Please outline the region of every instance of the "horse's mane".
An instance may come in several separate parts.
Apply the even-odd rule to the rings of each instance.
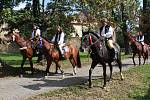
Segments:
[[[54,43],[52,42],[47,38],[42,36],[42,38],[50,43]]]

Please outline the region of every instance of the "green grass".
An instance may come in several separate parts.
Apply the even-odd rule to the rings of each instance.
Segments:
[[[2,59],[4,61],[9,65],[17,67],[21,65],[22,57],[23,56],[19,53],[2,53],[1,51],[0,55],[0,59]],[[35,62],[37,58],[38,57],[33,57],[33,62]]]
[[[90,98],[90,100],[94,99],[98,99],[100,98],[106,100],[150,100],[150,69],[149,65],[145,65],[141,66],[138,66],[127,71],[123,72],[125,79],[124,81],[119,80],[119,75],[118,73],[114,73],[112,82],[108,83],[107,84],[107,88],[110,90],[107,92],[101,88],[103,83],[102,79],[99,79],[93,80],[93,84],[94,86],[92,89],[88,88],[88,84],[82,84],[74,86],[72,86],[62,89],[60,89],[52,91],[29,98],[29,100],[48,100],[56,98],[58,99],[67,100],[71,99],[69,100],[83,99],[85,100]]]
[[[127,59],[133,56],[131,55],[125,55],[124,51],[123,53],[122,51],[121,56],[122,61],[123,59]]]
[[[1,51],[0,56],[0,58],[8,64],[14,66],[20,66],[21,64],[22,58],[22,54],[21,56],[20,52],[16,53],[2,53]],[[80,57],[82,64],[86,64],[90,62],[90,58],[87,52],[82,53],[84,52],[80,52]],[[126,59],[127,58],[132,56],[130,55],[124,55],[124,53],[121,54],[122,59]],[[62,63],[62,64],[67,65],[68,63],[68,61],[64,60]],[[37,57],[33,57],[33,62],[35,63],[37,59]]]
[[[9,65],[17,67],[20,67],[22,59],[22,54],[21,56],[20,52],[16,53],[5,53],[1,52],[0,55],[0,59],[1,59],[7,63]],[[87,53],[86,52],[84,53],[80,52],[80,58],[82,63],[84,64],[89,63],[88,58],[89,60]],[[62,62],[63,66],[67,66],[68,64],[69,62],[69,64],[71,63],[66,60],[65,60],[63,61]],[[33,63],[35,63],[37,59],[37,57],[33,57]],[[29,64],[27,61],[26,64]]]
[[[139,68],[135,68],[130,71],[132,72],[133,71],[141,74],[140,75],[140,76],[135,77],[140,81],[138,82],[141,82],[140,86],[136,87],[135,89],[135,86],[131,92],[130,91],[129,97],[134,98],[137,100],[150,100],[150,65],[145,65],[141,66]]]

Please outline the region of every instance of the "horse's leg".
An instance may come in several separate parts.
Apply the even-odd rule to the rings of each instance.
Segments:
[[[58,74],[58,67],[56,66],[55,74]]]
[[[104,82],[103,88],[106,89],[106,64],[102,64],[103,68],[103,72]]]
[[[134,65],[135,67],[136,65],[134,58],[136,54],[137,53],[133,53],[133,57],[132,57]]]
[[[124,77],[122,73],[122,64],[121,59],[117,59],[116,61],[118,64],[120,71],[120,77],[122,81],[124,78]]]
[[[63,79],[64,77],[64,72],[61,68],[60,61],[55,61],[56,67],[58,67],[61,72],[62,76]]]
[[[95,67],[98,63],[97,61],[93,60],[92,61],[91,68],[89,70],[89,88],[93,87],[92,86],[92,84],[91,80],[92,76],[91,77],[92,73],[92,72]]]
[[[147,59],[148,61],[148,52],[146,50],[143,54],[143,61],[144,59],[143,66],[145,63]]]
[[[111,63],[112,62],[108,63],[110,70],[110,76],[108,81],[110,81],[112,78],[112,74],[113,68]]]
[[[144,65],[146,60],[146,56],[144,52],[143,55],[142,54],[143,58],[144,61],[143,62],[143,66]]]
[[[76,63],[74,59],[72,58],[73,59],[69,59],[71,64],[72,64],[73,68],[73,75],[76,75]]]
[[[29,58],[30,65],[31,69],[31,75],[35,74],[34,73],[33,66],[32,58]]]
[[[141,65],[141,54],[139,52],[139,65]]]
[[[23,58],[21,65],[20,77],[23,77],[24,69],[23,67],[26,60],[26,57],[24,55]]]
[[[47,59],[47,66],[46,71],[46,75],[49,76],[49,69],[51,65],[52,61],[51,63],[51,60]]]

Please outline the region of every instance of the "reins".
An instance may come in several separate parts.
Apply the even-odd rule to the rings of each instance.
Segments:
[[[95,44],[100,40],[100,38],[98,39],[93,43],[91,39],[91,37],[90,38],[91,45],[86,46],[89,48]],[[91,36],[90,34],[90,33],[81,40],[84,41],[82,40],[88,36]]]

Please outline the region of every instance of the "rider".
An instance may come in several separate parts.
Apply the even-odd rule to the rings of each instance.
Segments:
[[[61,58],[64,58],[64,54],[63,47],[65,42],[64,39],[65,35],[62,28],[59,26],[58,26],[56,31],[57,31],[55,35],[53,36],[52,41],[53,42],[57,45],[58,45],[61,55]]]
[[[144,36],[140,30],[135,34],[137,34],[136,37],[136,41],[140,42],[142,45],[142,52],[144,48]]]
[[[137,32],[136,41],[137,41],[141,43],[143,46],[144,44],[144,36],[141,31],[139,31]]]
[[[110,52],[111,56],[110,54],[111,59],[116,59],[117,58],[116,55],[113,43],[113,31],[114,31],[112,27],[109,25],[108,26],[108,21],[105,17],[101,22],[102,22],[102,26],[100,28],[100,36],[105,37],[107,44],[110,50]]]
[[[39,50],[42,46],[42,40],[41,35],[41,31],[37,25],[33,25],[33,28],[32,37],[30,38],[34,39],[35,38],[39,38],[39,44],[37,46],[37,52],[36,52],[38,55],[39,51]],[[35,49],[34,45],[32,45],[32,49],[33,47]]]

